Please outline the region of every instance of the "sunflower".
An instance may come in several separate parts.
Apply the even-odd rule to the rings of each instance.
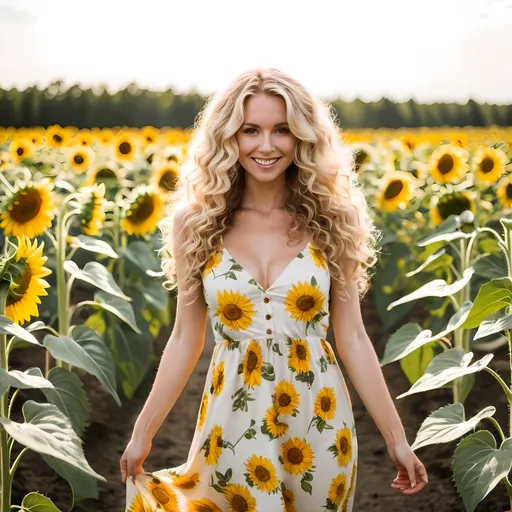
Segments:
[[[504,181],[503,179],[501,183],[498,188],[496,193],[502,205],[508,208],[512,207],[512,177],[508,176]]]
[[[288,366],[296,372],[299,373],[306,373],[310,371],[310,353],[309,346],[307,341],[303,339],[291,339],[292,345],[289,350],[288,357]]]
[[[320,342],[328,361],[331,365],[335,363],[335,358],[332,352],[332,350],[328,342],[324,339],[320,339]]]
[[[297,391],[292,383],[282,379],[275,387],[273,397],[274,405],[279,415],[283,416],[286,415],[296,415],[300,402],[300,395]]]
[[[74,171],[79,174],[83,173],[90,165],[94,156],[94,152],[88,147],[80,146],[76,146],[70,149],[68,159],[69,164]]]
[[[467,152],[459,146],[444,144],[435,149],[431,155],[427,163],[427,167],[434,180],[439,183],[453,183],[459,181],[468,170],[467,157]]]
[[[199,477],[199,473],[196,472],[191,475],[174,476],[172,481],[172,485],[184,490],[190,490],[196,487],[200,479]]]
[[[348,503],[351,497],[352,493],[354,489],[356,477],[357,467],[357,461],[355,460],[353,464],[352,469],[350,481],[350,485],[346,494],[342,507],[342,512],[347,512],[348,508]]]
[[[213,372],[211,392],[218,396],[222,391],[224,387],[225,380],[224,367],[224,361],[221,361],[216,367]]]
[[[281,445],[281,455],[282,455],[284,470],[293,475],[303,474],[312,468],[314,455],[311,446],[303,438],[297,437],[289,439]]]
[[[247,486],[239,484],[228,484],[224,490],[224,495],[229,505],[229,512],[257,512],[257,501],[251,494]]]
[[[3,211],[0,216],[0,227],[4,229],[5,234],[18,236],[23,234],[30,238],[40,235],[50,228],[55,214],[55,204],[53,194],[53,184],[46,178],[36,184],[31,181],[17,189],[11,197],[7,199]]]
[[[104,128],[99,131],[96,137],[99,143],[104,146],[109,146],[114,138],[114,132],[110,129]]]
[[[289,425],[285,423],[278,421],[278,413],[274,406],[267,409],[263,422],[266,429],[272,438],[277,438],[281,436],[287,432]]]
[[[49,127],[46,132],[45,138],[47,144],[50,148],[55,149],[60,148],[68,144],[71,138],[72,134],[71,130],[63,128],[59,125],[55,125]]]
[[[153,170],[151,176],[150,183],[155,186],[159,188],[162,192],[167,193],[175,191],[179,177],[180,172],[178,167],[174,165],[166,164],[168,165],[161,166]]]
[[[347,484],[347,478],[345,474],[341,473],[332,479],[329,490],[328,495],[328,499],[331,503],[333,505],[339,506],[345,496]]]
[[[114,184],[119,186],[122,177],[121,175],[122,171],[120,169],[116,169],[112,166],[104,164],[97,165],[93,165],[87,170],[85,178],[82,184],[84,186],[90,186],[96,183],[105,183],[106,187],[109,188]]]
[[[352,450],[353,444],[351,430],[347,427],[338,430],[336,434],[335,447],[337,454],[337,459],[339,467],[347,467],[352,458]]]
[[[285,487],[284,483],[282,483],[282,497],[284,504],[284,512],[296,512],[295,505],[295,496],[293,492]]]
[[[157,143],[160,136],[160,133],[158,129],[152,126],[144,126],[141,131],[141,135],[143,140],[146,145],[153,145]]]
[[[243,361],[243,366],[244,382],[250,387],[259,386],[261,383],[261,369],[263,365],[261,345],[255,340],[251,340],[248,345]]]
[[[500,149],[496,149],[491,147],[479,146],[472,160],[472,165],[474,169],[475,175],[479,182],[483,183],[492,184],[496,182],[503,175],[508,159],[504,151]]]
[[[92,145],[94,138],[94,137],[90,130],[84,129],[78,132],[75,136],[72,141],[72,144],[76,145],[85,146],[87,147]]]
[[[276,470],[271,460],[267,458],[256,455],[253,455],[244,463],[248,473],[245,473],[246,477],[262,492],[270,493],[274,491],[278,488],[279,483]]]
[[[30,157],[34,154],[35,150],[35,146],[27,139],[16,138],[11,141],[9,147],[9,151],[10,157],[12,162],[16,164]]]
[[[134,234],[140,236],[154,232],[164,213],[164,201],[158,191],[152,187],[143,186],[135,188],[134,192],[135,197],[129,205],[121,222],[121,227],[130,235]]]
[[[86,198],[85,202],[82,205],[80,219],[83,232],[88,235],[93,236],[98,235],[106,218],[104,207],[105,201],[105,188],[104,184],[88,187],[83,189],[83,193]]]
[[[305,281],[292,286],[286,295],[285,304],[285,311],[289,312],[291,318],[299,321],[308,322],[312,320],[323,308],[325,297],[319,286],[315,286]]]
[[[325,386],[319,390],[314,405],[314,414],[319,417],[324,421],[327,421],[333,419],[335,415],[337,403],[336,400],[336,396],[333,388]]]
[[[373,162],[376,155],[374,149],[370,144],[360,142],[351,145],[354,157],[354,165],[356,173],[361,173],[367,169]]]
[[[223,429],[221,425],[215,425],[212,429],[208,438],[207,449],[207,453],[205,453],[206,459],[206,464],[211,465],[216,465],[222,452],[223,447],[222,442]]]
[[[222,251],[220,250],[215,250],[210,256],[205,265],[205,267],[203,271],[203,279],[205,279],[212,271],[214,269],[218,267],[222,261]]]
[[[311,258],[315,266],[324,270],[327,268],[327,264],[322,251],[321,251],[312,241],[308,247]]]
[[[223,512],[214,502],[207,498],[203,498],[198,500],[194,500],[189,503],[187,508],[187,512]]]
[[[218,307],[214,316],[218,316],[221,323],[233,331],[246,330],[252,325],[252,318],[256,313],[253,302],[247,297],[237,291],[223,291],[217,290],[217,299]]]
[[[11,285],[6,302],[5,315],[16,323],[21,324],[25,321],[29,321],[31,316],[35,317],[39,316],[38,306],[41,302],[39,297],[48,295],[45,289],[51,286],[43,278],[51,274],[51,270],[43,266],[49,257],[42,255],[44,246],[44,241],[38,247],[37,240],[31,241],[26,236],[22,235],[17,237],[18,243],[18,247],[15,258],[18,267],[21,269],[19,274],[13,276],[15,283]]]
[[[203,395],[202,400],[200,406],[199,415],[198,430],[201,431],[205,421],[208,409],[209,403],[209,397],[207,392],[203,392]]]
[[[461,191],[452,193],[445,194],[440,197],[437,203],[431,210],[431,217],[432,221],[435,226],[439,225],[451,215],[459,215],[464,211],[469,210],[475,213],[476,209],[473,198],[466,192]]]
[[[416,181],[410,173],[403,171],[393,171],[386,174],[377,197],[377,203],[381,211],[394,211],[398,209],[405,209],[408,205],[414,194],[414,189],[416,185]]]
[[[136,151],[136,139],[131,135],[125,132],[119,134],[115,137],[113,141],[113,145],[115,156],[119,161],[125,162],[129,162],[133,161]]]
[[[147,483],[147,488],[151,493],[154,498],[160,506],[159,508],[166,512],[178,512],[178,506],[177,497],[175,493],[169,486],[153,475],[152,479]]]
[[[152,512],[153,508],[148,505],[143,497],[140,493],[137,493],[133,498],[133,499],[127,511],[128,512]]]

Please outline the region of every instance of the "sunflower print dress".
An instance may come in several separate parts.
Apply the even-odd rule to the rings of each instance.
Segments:
[[[215,337],[215,345],[204,388],[193,439],[187,461],[180,466],[137,475],[135,485],[127,478],[126,512],[284,512],[351,511],[353,507],[357,464],[357,438],[349,393],[331,346],[325,339],[329,323],[330,274],[322,252],[311,239],[266,290],[231,256],[222,241],[207,263],[203,273],[203,291]]]

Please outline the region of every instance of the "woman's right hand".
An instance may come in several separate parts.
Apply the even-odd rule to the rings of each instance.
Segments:
[[[132,437],[125,450],[120,460],[120,466],[122,481],[125,484],[127,477],[131,477],[133,483],[137,474],[144,473],[142,465],[149,454],[151,449],[152,443],[151,441],[144,438]]]

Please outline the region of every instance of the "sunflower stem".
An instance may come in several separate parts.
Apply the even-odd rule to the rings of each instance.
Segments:
[[[15,188],[9,183],[2,172],[0,172],[0,180],[11,193],[13,193],[15,192]]]

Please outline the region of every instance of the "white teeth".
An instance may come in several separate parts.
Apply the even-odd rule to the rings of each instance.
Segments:
[[[257,159],[255,158],[254,160],[258,163],[262,165],[271,165],[277,161],[279,159],[277,158],[271,160]]]

